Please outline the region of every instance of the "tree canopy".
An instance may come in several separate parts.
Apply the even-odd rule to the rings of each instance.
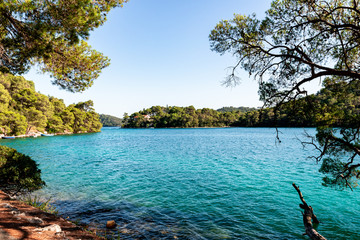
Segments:
[[[272,2],[271,7],[267,12],[264,20],[260,21],[254,16],[237,15],[231,20],[221,21],[210,34],[210,38],[212,50],[221,53],[230,52],[235,55],[238,60],[227,80],[228,84],[235,84],[238,80],[235,70],[240,67],[248,71],[250,75],[254,74],[255,78],[259,80],[261,95],[269,104],[274,100],[288,100],[305,93],[302,87],[307,82],[327,76],[338,76],[340,81],[349,82],[355,79],[360,79],[359,66],[359,44],[360,31],[359,24],[360,20],[359,1],[349,0],[333,0],[329,1],[319,0],[277,0]]]
[[[53,83],[64,89],[74,92],[84,91],[88,87],[92,85],[94,79],[98,77],[101,70],[109,65],[109,59],[90,47],[85,41],[89,39],[89,32],[102,25],[106,20],[107,13],[114,7],[120,6],[128,0],[98,0],[94,1],[84,0],[51,0],[41,1],[37,0],[21,1],[15,1],[5,0],[0,3],[0,72],[16,74],[22,74],[28,71],[31,66],[38,65],[43,72],[50,73],[53,79]]]
[[[256,108],[246,107],[235,107],[231,106],[229,107],[223,107],[219,109],[217,109],[217,111],[222,112],[229,112],[238,111],[243,112],[243,113],[252,111],[256,110]]]
[[[161,128],[174,127],[178,128],[199,127],[222,127],[226,126],[235,127],[321,127],[326,124],[330,127],[339,128],[353,125],[360,117],[360,95],[359,86],[360,82],[355,82],[350,85],[332,82],[328,79],[324,81],[324,87],[317,93],[285,103],[277,107],[271,107],[258,109],[254,108],[240,107],[225,107],[215,110],[207,108],[201,109],[196,109],[192,106],[187,107],[167,106],[169,107],[156,106],[133,113],[129,117],[126,113],[123,120],[123,128],[136,128],[157,127]],[[105,116],[99,115],[104,127],[107,122]]]
[[[145,128],[149,127],[160,128],[182,128],[205,127],[222,127],[229,126],[237,120],[242,115],[242,111],[220,112],[209,108],[197,109],[192,106],[185,107],[171,106],[164,107],[160,106],[153,106],[150,108],[141,110],[130,115],[125,114],[122,127],[127,128]]]
[[[99,119],[99,115],[93,110],[93,103],[91,100],[66,106],[62,99],[47,96],[35,91],[35,87],[33,82],[27,80],[20,76],[16,76],[9,74],[0,74],[0,134],[15,135],[29,134],[30,132],[43,131],[54,133],[67,133],[90,132],[99,132],[102,126]]]
[[[24,193],[33,191],[41,188],[45,186],[45,182],[41,178],[41,171],[38,167],[38,164],[28,156],[25,155],[18,152],[14,149],[4,146],[0,146],[0,188],[4,191],[10,194],[15,195],[19,193]]]
[[[325,88],[335,91],[332,96],[342,98],[356,90],[360,77],[359,67],[360,45],[360,13],[359,0],[274,0],[264,19],[260,20],[255,16],[235,15],[233,19],[220,21],[209,36],[212,50],[222,54],[229,52],[233,54],[237,60],[230,75],[227,77],[226,84],[230,85],[238,83],[239,79],[235,72],[238,67],[244,69],[259,82],[259,94],[266,106],[277,105],[286,101],[293,100],[308,93],[304,86],[307,82],[314,81],[326,80]],[[344,186],[356,186],[356,180],[360,178],[359,166],[360,150],[359,144],[360,124],[358,113],[354,115],[340,129],[331,127],[337,116],[337,109],[329,103],[327,108],[317,118],[318,131],[316,136],[307,143],[319,150],[319,155],[315,158],[322,163],[321,171],[326,174],[325,184]],[[313,105],[312,110],[317,106]]]

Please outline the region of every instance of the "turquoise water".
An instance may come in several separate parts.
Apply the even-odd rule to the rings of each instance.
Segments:
[[[360,239],[360,191],[341,191],[321,186],[321,175],[318,171],[319,165],[306,157],[315,153],[310,149],[303,149],[298,138],[303,138],[304,129],[280,129],[282,144],[275,144],[275,129],[267,128],[178,129],[129,129],[103,128],[102,133],[9,140],[1,140],[0,144],[4,144],[30,156],[39,163],[47,187],[39,192],[43,195],[56,200],[56,205],[64,217],[68,216],[72,219],[80,219],[82,223],[103,225],[108,220],[115,220],[120,224],[116,231],[123,239],[174,239],[174,235],[179,239],[305,239],[298,196],[291,184],[295,182],[301,189],[307,202],[312,205],[321,223],[318,228],[319,232],[329,239]],[[305,129],[310,133],[315,133],[315,129]]]

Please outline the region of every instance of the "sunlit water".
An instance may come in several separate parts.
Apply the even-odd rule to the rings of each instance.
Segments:
[[[274,129],[266,128],[185,129],[131,129],[103,128],[102,133],[8,140],[1,140],[0,143],[14,148],[30,156],[39,163],[47,187],[39,192],[46,197],[52,197],[61,215],[88,224],[103,226],[107,220],[115,220],[119,225],[114,232],[125,239],[199,239],[308,239],[301,235],[304,231],[297,192],[292,187],[293,182],[299,185],[307,202],[312,205],[321,223],[317,230],[329,239],[360,239],[360,191],[341,191],[321,186],[322,175],[318,172],[319,165],[307,157],[315,153],[310,149],[303,149],[298,138],[303,138],[304,129],[280,129],[281,144],[275,144],[276,133]],[[306,129],[310,133],[315,133],[315,129]]]

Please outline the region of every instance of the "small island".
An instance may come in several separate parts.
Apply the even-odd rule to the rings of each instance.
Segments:
[[[356,119],[357,113],[357,103],[360,96],[360,92],[352,90],[358,88],[359,83],[355,82],[348,85],[334,81],[327,78],[324,82],[324,86],[318,93],[309,95],[295,100],[283,103],[275,107],[252,108],[244,107],[224,107],[216,110],[208,108],[197,109],[193,106],[184,107],[172,106],[155,106],[130,114],[132,115],[124,114],[122,126],[124,128],[188,128],[211,127],[316,127],[326,124],[333,127],[338,127],[351,124],[352,120]]]

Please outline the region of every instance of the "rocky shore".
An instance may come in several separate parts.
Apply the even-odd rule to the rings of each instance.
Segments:
[[[41,211],[38,209],[23,203],[17,200],[11,199],[8,195],[1,191],[0,192],[0,240],[51,240],[55,239],[60,240],[101,240],[102,238],[96,236],[92,233],[83,230],[74,224],[60,217]]]
[[[0,134],[0,138],[5,137],[23,138],[27,138],[30,137],[34,138],[42,136],[42,134],[49,135],[49,136],[52,135],[70,135],[75,133],[71,132],[65,132],[59,133],[49,134],[46,132],[42,133],[44,132],[29,132],[31,133],[20,135],[8,136],[4,134]],[[1,128],[0,131],[1,133]]]

